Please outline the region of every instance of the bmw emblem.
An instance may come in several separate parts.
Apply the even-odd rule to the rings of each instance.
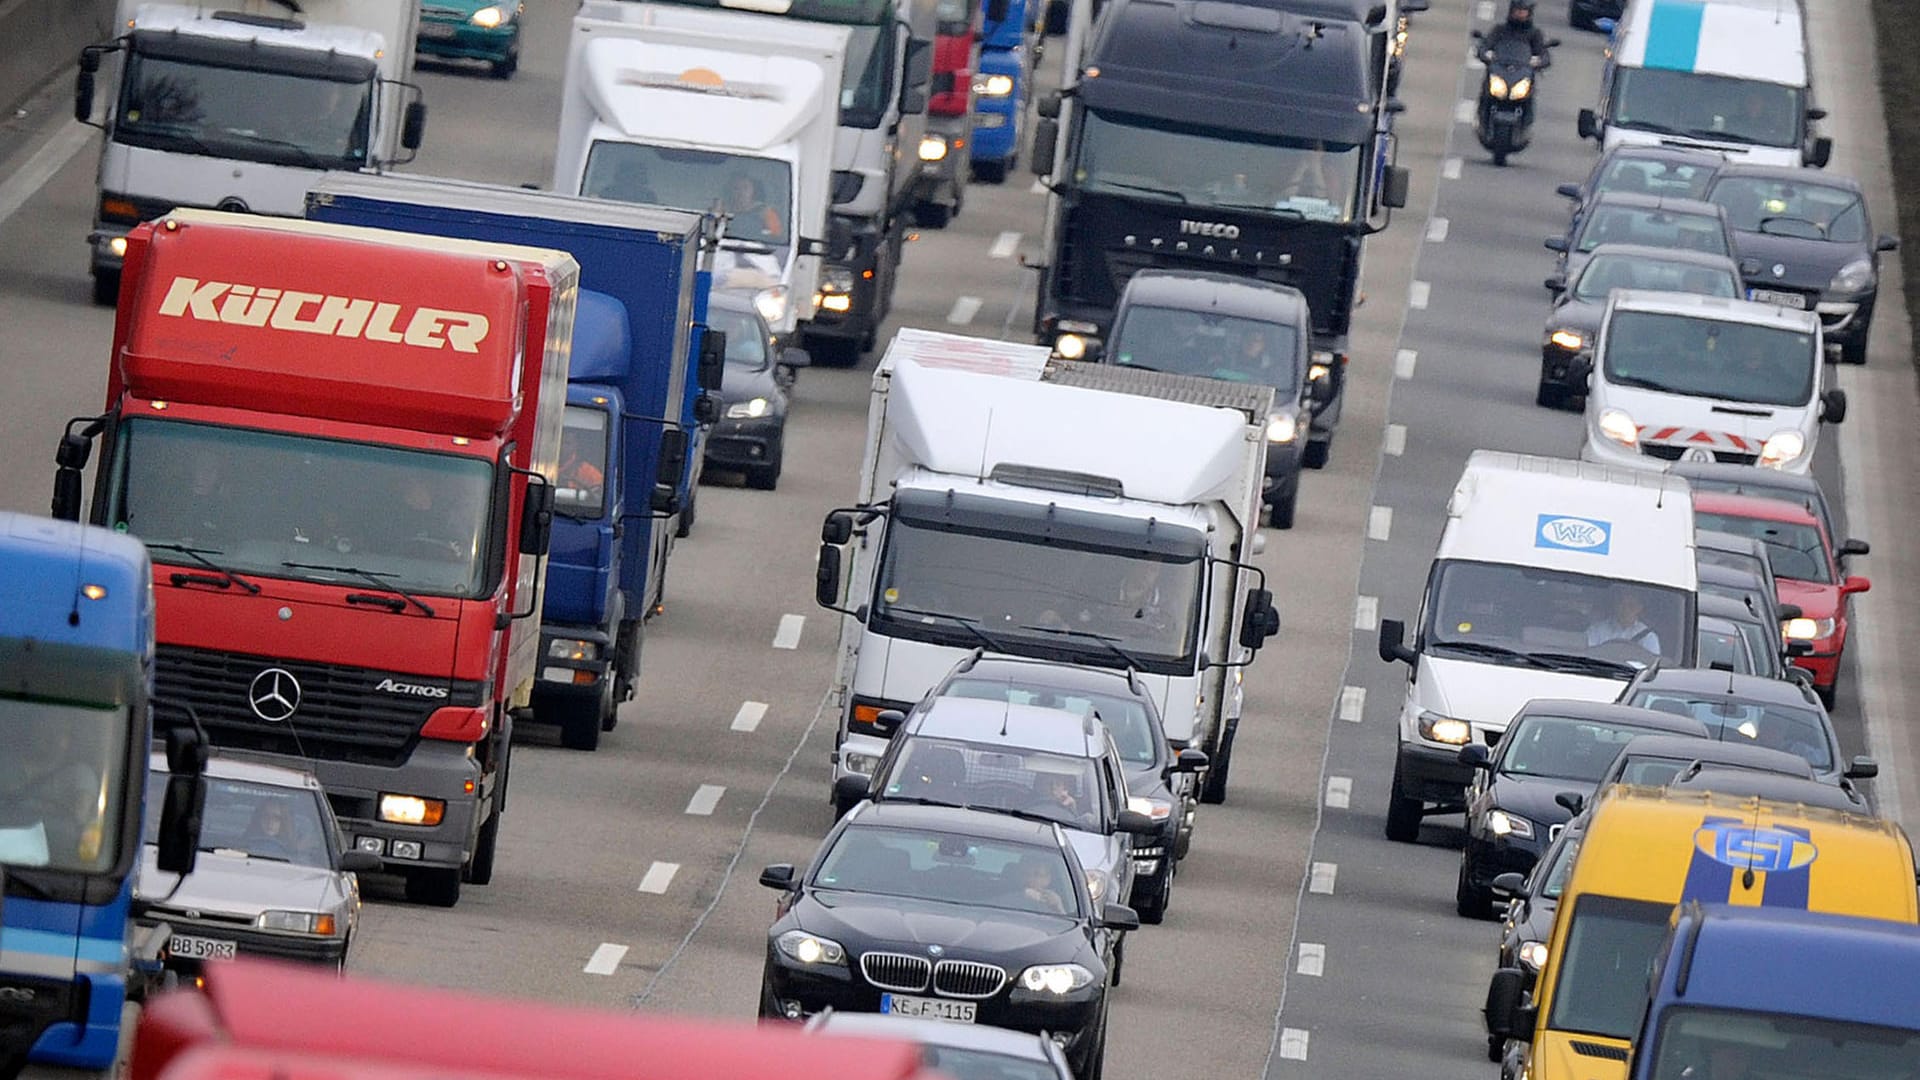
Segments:
[[[928,951],[931,956],[938,957],[944,955],[944,948],[937,944],[928,945]]]
[[[1785,273],[1786,269],[1785,265],[1780,263],[1775,263],[1771,268],[1772,275],[1778,278],[1783,277]]]
[[[261,670],[251,682],[248,693],[248,705],[258,717],[270,723],[277,723],[289,720],[298,709],[301,699],[301,687],[294,675],[284,669],[275,667]]]

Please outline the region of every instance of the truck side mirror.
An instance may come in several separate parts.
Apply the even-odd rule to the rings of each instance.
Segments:
[[[422,144],[427,112],[425,102],[416,99],[408,104],[404,112],[401,137],[402,148],[411,151],[417,151]]]
[[[1242,647],[1251,650],[1258,650],[1270,636],[1278,633],[1280,626],[1280,616],[1273,603],[1272,591],[1262,588],[1249,589],[1246,598],[1245,612],[1239,635],[1239,642]]]
[[[841,562],[842,552],[839,547],[831,544],[821,544],[816,571],[816,601],[819,606],[831,609],[838,607],[841,597]]]
[[[1580,137],[1584,139],[1600,139],[1600,127],[1597,115],[1592,108],[1582,108],[1577,115],[1577,130]]]
[[[1843,422],[1847,414],[1848,402],[1844,390],[1836,388],[1826,391],[1821,398],[1821,411],[1820,420],[1825,423],[1836,424]]]
[[[1527,981],[1525,973],[1519,968],[1501,968],[1495,972],[1490,983],[1485,1004],[1486,1029],[1494,1035],[1530,1043],[1535,1025],[1535,1009],[1521,1005],[1526,989]]]
[[[1833,145],[1831,137],[1821,136],[1814,139],[1807,157],[1807,164],[1814,168],[1824,168],[1830,162]]]
[[[543,478],[535,479],[530,477],[524,496],[519,541],[519,552],[526,555],[545,556],[549,550],[552,530],[554,497],[554,488]]]
[[[1043,118],[1035,121],[1029,154],[1031,170],[1035,176],[1046,177],[1051,175],[1054,169],[1058,136],[1058,121],[1050,118]]]
[[[1388,208],[1404,208],[1407,204],[1410,188],[1410,173],[1406,167],[1391,165],[1385,168],[1382,177],[1379,197],[1381,205]]]
[[[694,401],[693,412],[693,418],[697,424],[704,426],[714,424],[721,416],[721,407],[717,398],[711,394],[703,393]]]
[[[913,38],[908,41],[904,78],[899,99],[899,109],[904,114],[917,114],[925,112],[928,104],[928,90],[932,75],[932,41],[925,39]]]
[[[209,752],[196,723],[192,726],[176,725],[167,731],[166,742],[169,777],[157,837],[157,868],[163,872],[185,876],[194,870],[201,836],[206,789],[204,772]]]
[[[91,123],[95,90],[95,74],[83,65],[76,78],[74,101],[74,118],[82,123]]]
[[[1381,660],[1388,662],[1402,662],[1413,664],[1417,657],[1416,652],[1405,644],[1406,629],[1403,621],[1396,619],[1382,619],[1379,624],[1378,654]]]
[[[722,385],[727,347],[726,332],[709,327],[703,330],[696,375],[698,387],[704,391],[718,391]]]
[[[684,430],[676,427],[661,431],[659,452],[649,508],[654,515],[670,516],[680,510],[679,481],[684,472],[688,440]]]
[[[853,531],[853,520],[851,515],[843,511],[834,511],[823,520],[821,539],[822,544],[837,546],[843,545],[851,539]]]
[[[988,0],[985,11],[987,20],[993,22],[1001,22],[1007,18],[1010,8],[1010,0]]]

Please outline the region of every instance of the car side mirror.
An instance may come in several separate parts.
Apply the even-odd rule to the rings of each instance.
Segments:
[[[521,554],[536,556],[547,555],[550,546],[554,511],[554,487],[543,478],[536,481],[530,477],[523,499],[519,549]]]
[[[382,871],[385,861],[378,855],[372,852],[356,849],[343,850],[340,860],[340,870],[353,873],[372,873]]]
[[[1821,136],[1814,139],[1807,157],[1807,166],[1817,169],[1826,167],[1831,158],[1833,144],[1831,137]]]
[[[1603,33],[1612,34],[1619,22],[1616,19],[1608,17],[1602,17],[1594,20],[1594,25],[1596,29]]]
[[[774,864],[764,868],[759,878],[759,883],[765,887],[781,891],[789,891],[794,888],[797,875],[795,867],[791,864]]]
[[[1273,603],[1273,594],[1269,589],[1253,588],[1247,592],[1243,618],[1239,634],[1239,643],[1244,648],[1258,651],[1268,638],[1278,633],[1280,626],[1280,616]]]
[[[1413,664],[1417,659],[1417,652],[1405,644],[1406,630],[1404,621],[1396,619],[1382,619],[1379,624],[1378,653],[1381,660],[1388,662],[1402,662]]]
[[[1557,805],[1566,810],[1571,815],[1577,817],[1583,811],[1585,803],[1585,796],[1580,793],[1571,791],[1562,791],[1555,795],[1554,800]]]
[[[1810,107],[1805,110],[1805,115],[1808,120],[1821,120],[1827,118],[1829,114],[1828,110],[1820,107]]]
[[[1843,775],[1844,779],[1855,780],[1863,780],[1876,778],[1878,774],[1878,767],[1877,762],[1873,757],[1862,755],[1853,757]]]
[[[1871,588],[1871,582],[1868,577],[1856,575],[1850,575],[1841,582],[1840,591],[1843,595],[1851,595],[1868,592]]]
[[[1470,38],[1476,41],[1480,41],[1484,40],[1485,35],[1483,31],[1479,29],[1472,29],[1470,32]]]
[[[1496,894],[1511,897],[1517,896],[1523,893],[1525,884],[1525,876],[1518,872],[1509,872],[1500,873],[1490,883],[1491,890]]]
[[[1033,174],[1040,177],[1050,176],[1054,170],[1058,135],[1058,120],[1043,117],[1035,122],[1030,147],[1030,168]]]
[[[1821,397],[1821,413],[1820,420],[1825,423],[1836,424],[1842,423],[1847,415],[1848,401],[1844,390],[1836,388],[1826,391]]]
[[[1592,359],[1590,355],[1584,353],[1574,357],[1568,361],[1567,379],[1576,384],[1585,383],[1589,378],[1592,372]]]
[[[1501,968],[1495,972],[1490,983],[1485,1004],[1486,1025],[1489,1033],[1509,1039],[1530,1042],[1534,1030],[1536,1015],[1535,1008],[1521,1005],[1527,989],[1527,975],[1520,968]]]
[[[1875,250],[1883,252],[1891,252],[1899,249],[1899,239],[1891,234],[1882,234],[1876,239]]]
[[[1549,37],[1545,43],[1545,47],[1550,49],[1558,47],[1562,44],[1561,40],[1556,37]]]
[[[1600,127],[1596,112],[1590,108],[1584,108],[1578,111],[1577,120],[1577,127],[1578,135],[1583,139],[1600,139]]]
[[[1849,538],[1843,542],[1838,550],[1838,554],[1843,557],[1850,556],[1865,556],[1869,554],[1871,549],[1868,542],[1855,538]]]
[[[1570,246],[1566,237],[1551,237],[1543,240],[1543,246],[1548,250],[1563,253],[1568,252]]]
[[[1567,285],[1566,277],[1562,275],[1553,275],[1543,279],[1543,286],[1550,292],[1557,294],[1565,290]]]
[[[836,805],[849,806],[869,798],[872,791],[873,777],[856,774],[850,774],[837,777],[832,788]]]
[[[780,350],[778,364],[796,370],[812,366],[810,354],[805,348],[794,346],[787,346]]]
[[[1136,836],[1151,836],[1159,831],[1159,826],[1148,815],[1132,810],[1121,810],[1117,817],[1116,830],[1121,833]]]
[[[1461,747],[1456,755],[1457,762],[1464,766],[1475,769],[1488,769],[1490,765],[1490,748],[1483,743],[1469,743]]]
[[[698,389],[705,391],[716,391],[720,389],[723,381],[727,348],[727,337],[725,332],[707,326],[702,332],[696,375]]]
[[[1805,612],[1799,605],[1791,603],[1783,603],[1778,605],[1778,611],[1779,617],[1782,622],[1803,617]]]
[[[1187,747],[1178,751],[1171,765],[1171,771],[1177,773],[1192,773],[1204,770],[1210,763],[1209,755],[1197,748]]]
[[[872,722],[874,727],[890,738],[904,723],[906,719],[906,713],[897,709],[884,709],[877,712]]]
[[[838,607],[841,599],[841,574],[842,552],[839,546],[829,543],[824,543],[820,546],[816,571],[816,601],[819,606],[831,609]]]
[[[1400,0],[1399,9],[1402,14],[1411,14],[1428,11],[1430,7],[1430,0]]]
[[[1812,642],[1804,640],[1794,640],[1786,642],[1783,651],[1784,656],[1789,659],[1810,655],[1814,652]]]
[[[1583,193],[1580,185],[1573,183],[1562,183],[1555,189],[1559,195],[1577,202],[1583,198]]]
[[[1125,931],[1138,930],[1141,924],[1137,912],[1130,907],[1119,904],[1107,904],[1102,907],[1099,922],[1102,927],[1112,930]]]

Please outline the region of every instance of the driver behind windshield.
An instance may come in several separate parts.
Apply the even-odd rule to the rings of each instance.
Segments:
[[[1656,632],[1641,619],[1646,609],[1643,599],[1632,589],[1616,587],[1610,591],[1608,606],[1603,612],[1599,612],[1587,629],[1587,644],[1592,648],[1620,642],[1629,643],[1657,656],[1662,652],[1659,638]]]

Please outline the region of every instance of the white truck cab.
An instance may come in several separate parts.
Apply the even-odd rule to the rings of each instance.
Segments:
[[[1410,667],[1399,723],[1399,743],[1386,826],[1390,840],[1414,841],[1424,814],[1461,810],[1473,768],[1459,761],[1459,749],[1471,742],[1494,743],[1523,705],[1539,697],[1612,702],[1632,675],[1656,662],[1691,667],[1697,647],[1693,510],[1687,481],[1668,474],[1479,449],[1472,454],[1451,496],[1411,645],[1403,621],[1385,618],[1379,625],[1379,656]]]
[[[1820,319],[1811,312],[1727,298],[1624,290],[1612,293],[1596,343],[1588,379],[1583,460],[1658,469],[1675,460],[1751,464],[1801,475],[1809,472],[1821,423],[1839,423],[1847,412],[1844,390],[1822,388],[1826,369]]]

